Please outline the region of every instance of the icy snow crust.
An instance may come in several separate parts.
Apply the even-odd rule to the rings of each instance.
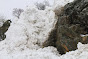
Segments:
[[[42,43],[46,40],[47,40],[49,34],[51,30],[53,30],[55,26],[57,19],[55,13],[52,9],[53,8],[49,8],[43,11],[44,10],[36,10],[38,9],[34,6],[31,7],[30,5],[25,11],[21,14],[20,19],[14,19],[9,29],[6,33],[6,38],[5,40],[0,42],[0,59],[88,59],[88,44],[82,45],[84,44],[79,43],[78,45],[78,49],[75,51],[68,52],[65,54],[61,56],[57,50],[57,49],[51,46],[42,48]]]

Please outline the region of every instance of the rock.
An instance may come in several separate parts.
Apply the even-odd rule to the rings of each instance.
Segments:
[[[47,46],[49,45],[49,44],[57,48],[57,50],[61,53],[59,54],[63,54],[69,51],[76,50],[77,48],[77,46],[78,42],[87,43],[88,43],[88,37],[84,36],[84,37],[79,36],[82,34],[84,35],[88,33],[88,0],[74,0],[73,2],[69,3],[66,5],[64,7],[63,12],[62,10],[61,14],[59,14],[58,18],[59,18],[57,22],[57,29],[51,32],[55,33],[56,32],[56,34],[54,34],[54,37],[53,34],[48,38],[53,38],[53,40],[51,39],[47,40],[47,44],[43,44]],[[53,42],[55,43],[52,43]]]
[[[86,43],[84,42],[88,43],[88,40],[87,42],[82,40],[83,38],[79,35],[83,34],[87,34],[88,32],[88,1],[86,0],[75,0],[74,2],[70,3],[68,3],[68,4],[64,6],[64,10],[63,11],[58,17],[59,17],[58,22],[58,26],[57,33],[58,31],[57,36],[56,46],[59,52],[60,50],[60,45],[62,47],[61,51],[62,50],[64,51],[60,52],[62,54],[68,51],[71,51],[77,49],[77,46],[78,42]],[[59,46],[58,40],[60,43],[60,44]]]
[[[11,22],[11,20],[7,20],[3,25],[4,26],[0,27],[0,41],[5,39],[6,37],[6,35],[5,34],[9,27]]]
[[[51,31],[49,34],[49,36],[47,40],[43,43],[43,47],[52,46],[56,46],[56,42],[57,36],[56,37],[57,33],[56,30],[57,32],[57,22],[55,25],[55,28],[52,30]]]

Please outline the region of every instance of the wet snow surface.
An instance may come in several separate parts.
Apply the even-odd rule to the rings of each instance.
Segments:
[[[42,47],[42,43],[46,40],[47,40],[49,34],[52,29],[54,29],[57,19],[55,13],[52,9],[53,8],[47,8],[47,9],[43,11],[41,10],[36,10],[38,9],[34,6],[28,6],[30,7],[26,7],[28,8],[21,14],[20,19],[17,19],[15,18],[12,23],[9,29],[6,33],[6,38],[5,40],[0,42],[0,59],[88,59],[88,44],[84,44],[86,45],[79,43],[78,45],[78,49],[75,51],[68,52],[65,54],[61,56],[57,50],[57,49],[51,46],[52,47],[48,46],[50,47],[40,48]],[[63,7],[65,4],[62,6],[61,5],[62,4],[58,5],[58,6]],[[65,3],[69,3],[63,0],[61,1],[64,1]],[[54,8],[56,8],[55,6]]]

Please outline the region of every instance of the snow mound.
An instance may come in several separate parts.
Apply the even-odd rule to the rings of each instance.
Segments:
[[[57,55],[54,54],[58,54],[53,52],[55,51],[57,52],[56,48],[51,47],[43,48],[43,49],[39,47],[41,47],[43,42],[48,39],[48,36],[51,31],[52,30],[53,30],[57,21],[56,17],[55,19],[55,13],[51,10],[53,9],[49,8],[45,10],[40,10],[42,11],[38,10],[35,6],[28,6],[30,7],[26,7],[28,8],[21,14],[20,19],[14,19],[12,22],[11,26],[10,26],[8,31],[6,33],[6,38],[5,40],[0,42],[0,58],[3,59],[19,59],[17,58],[22,59],[29,59],[33,58],[31,59],[39,58],[37,59],[41,58],[39,59],[43,58],[42,59],[48,58],[52,59],[50,58],[55,58],[53,57]],[[49,55],[52,55],[52,57],[49,57]],[[38,57],[40,54],[40,57],[38,58]],[[29,57],[26,57],[27,56]]]
[[[21,18],[12,23],[7,33],[5,34],[7,35],[6,40],[8,40],[8,44],[11,45],[17,46],[22,45],[22,46],[25,45],[29,48],[36,48],[34,46],[38,47],[37,48],[42,45],[42,44],[48,37],[49,33],[53,28],[54,30],[54,27],[56,23],[57,20],[55,19],[55,15],[53,11],[50,9],[43,11],[42,9],[41,11],[36,8],[35,6],[33,7],[29,6],[26,10],[25,13],[24,11],[20,17]]]

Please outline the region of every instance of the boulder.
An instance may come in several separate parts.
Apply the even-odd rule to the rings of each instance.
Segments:
[[[58,20],[56,25],[56,29],[51,32],[49,39],[45,42],[44,41],[44,46],[53,46],[57,48],[57,50],[61,53],[59,54],[63,54],[69,51],[76,50],[77,48],[77,46],[78,42],[87,43],[88,43],[88,38],[85,36],[80,36],[82,35],[86,35],[88,32],[88,0],[74,0],[74,1],[65,5],[62,11],[58,16]]]
[[[57,35],[56,46],[58,50],[58,51],[62,51],[60,53],[62,54],[68,52],[66,51],[71,51],[77,49],[77,46],[78,42],[86,43],[84,42],[88,43],[88,40],[86,40],[86,37],[84,41],[83,38],[81,36],[82,33],[84,35],[88,33],[88,1],[86,0],[74,0],[74,2],[68,3],[68,4],[64,6],[64,10],[63,11],[58,17],[59,18],[58,21]]]
[[[0,41],[5,39],[6,37],[5,33],[6,33],[10,25],[11,21],[12,20],[7,20],[2,26],[1,28],[0,26]]]

